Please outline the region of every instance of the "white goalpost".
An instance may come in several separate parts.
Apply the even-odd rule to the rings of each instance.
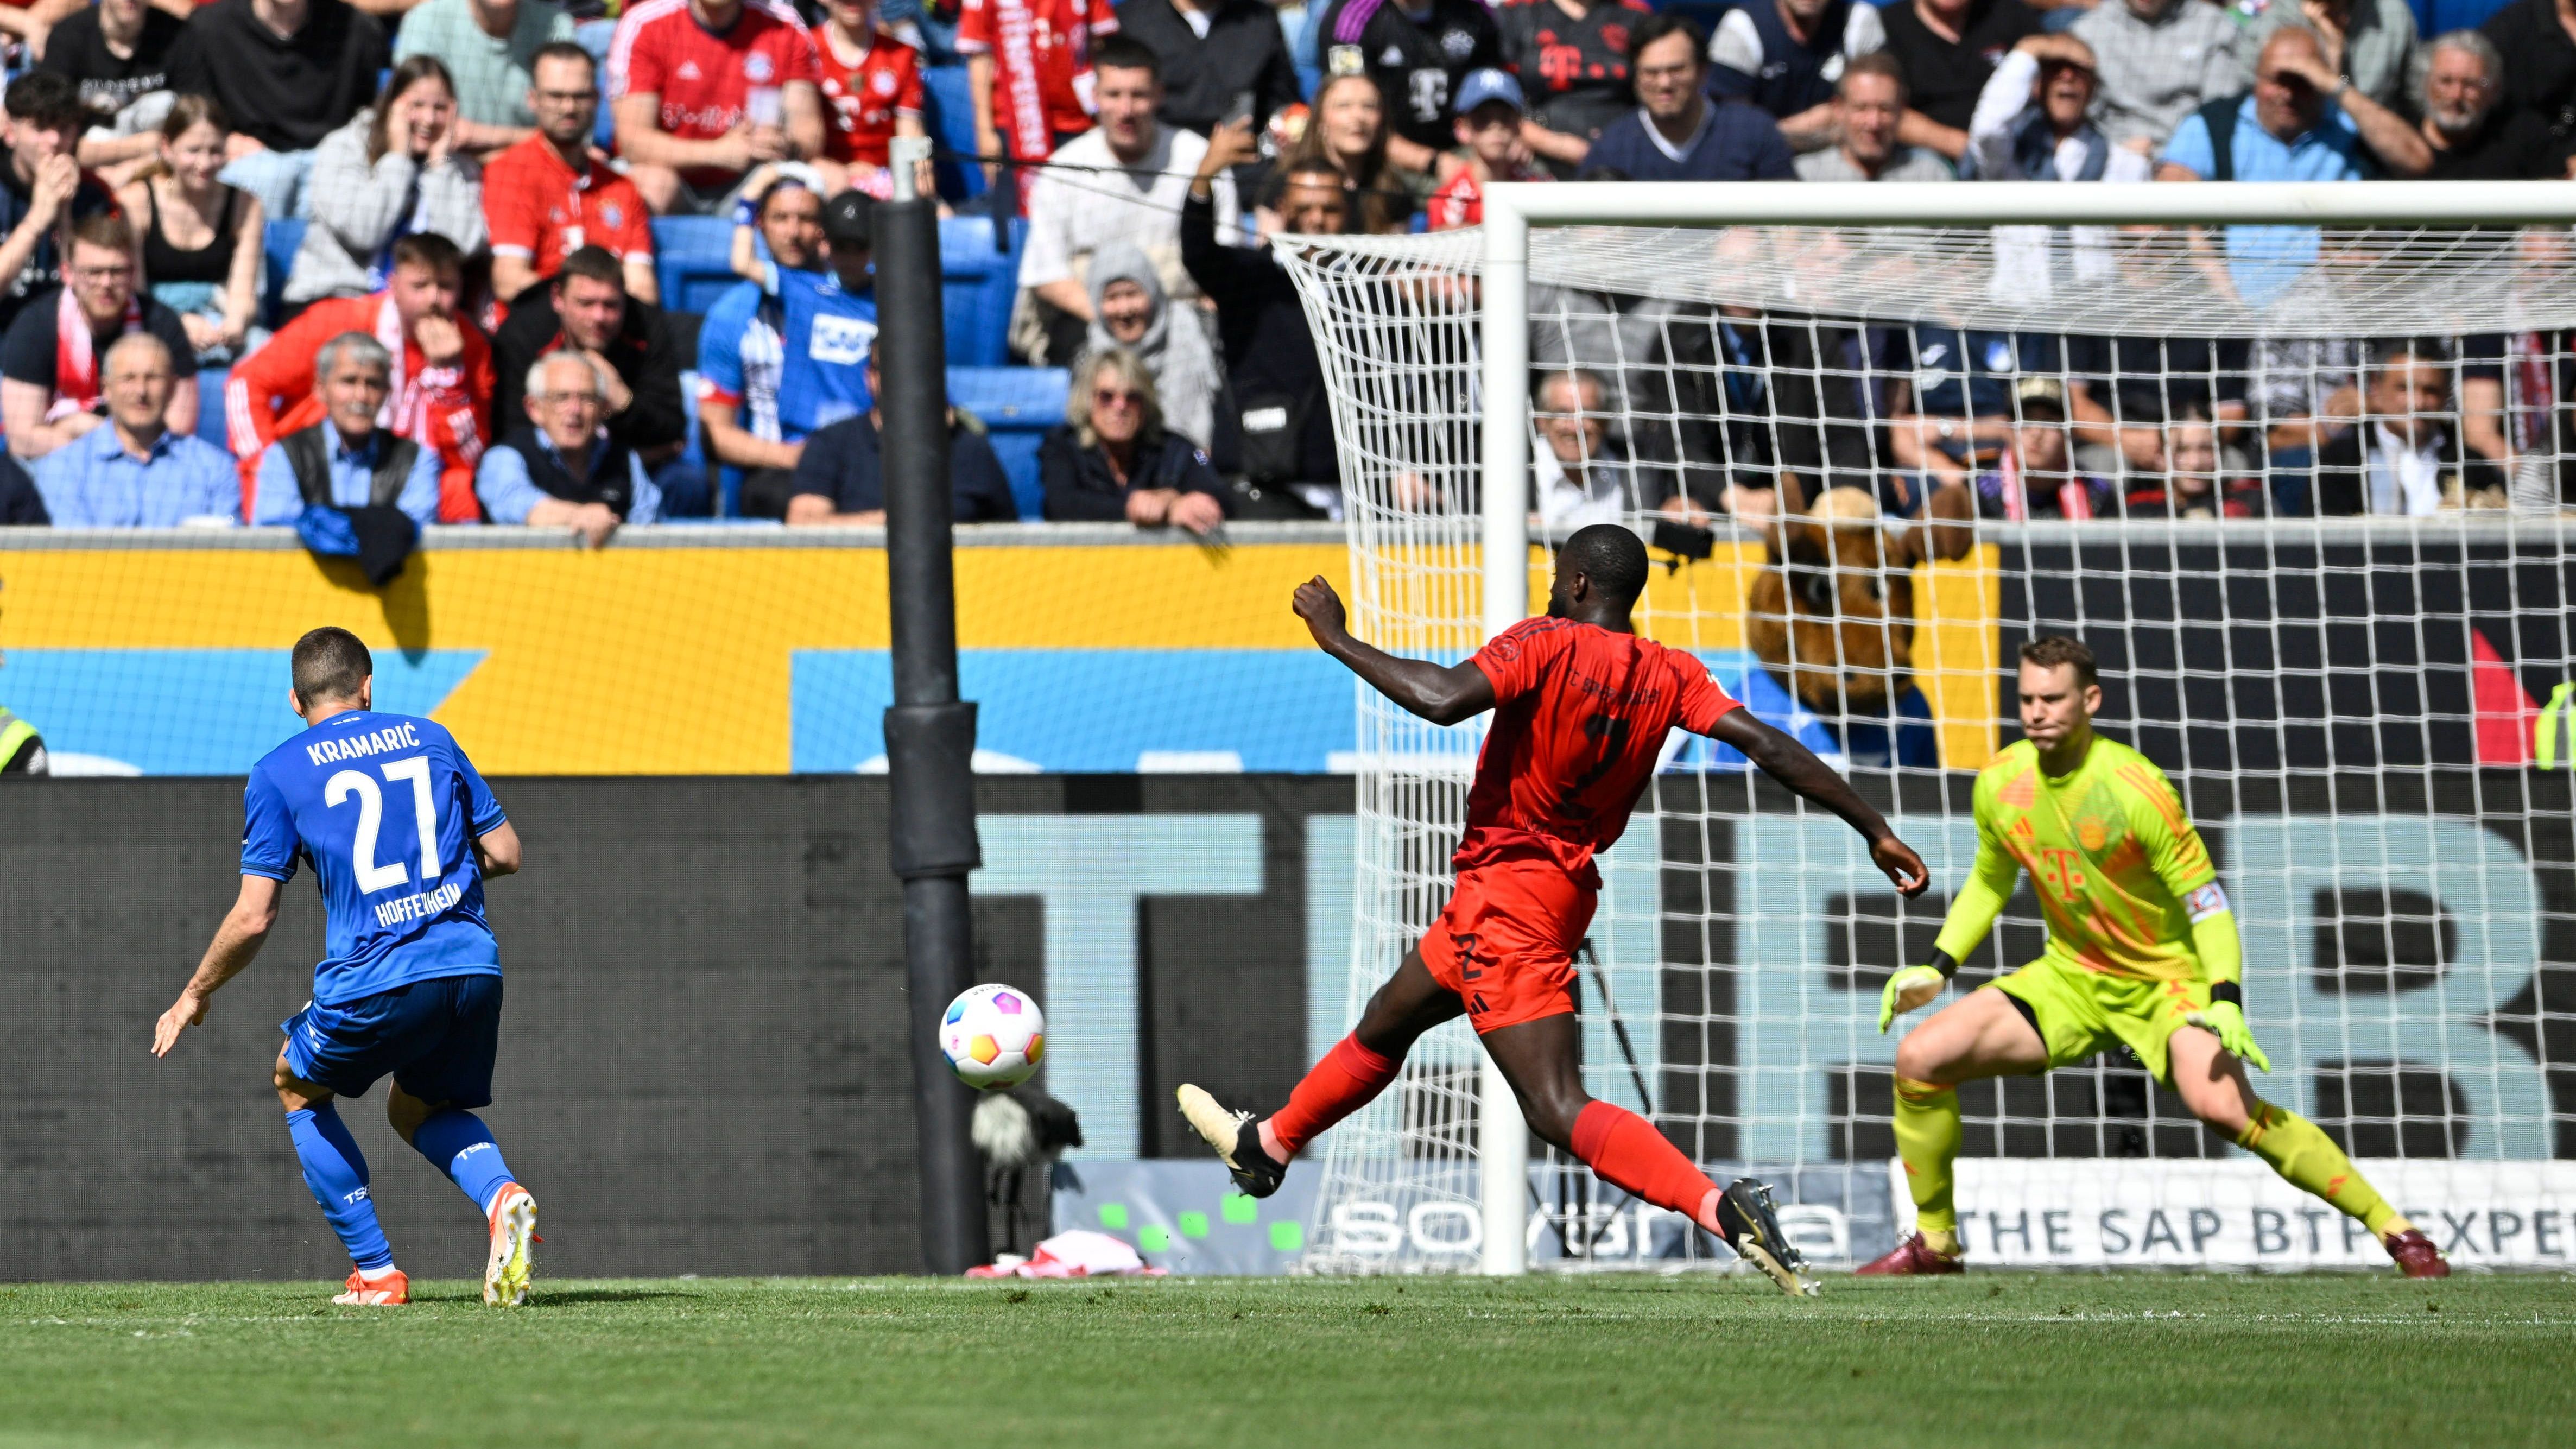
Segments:
[[[2135,185],[1492,185],[1479,231],[1390,238],[1279,238],[1322,353],[1345,477],[1355,630],[1394,652],[1456,660],[1528,613],[1546,538],[1612,516],[1647,533],[1659,564],[1637,615],[1641,632],[1700,654],[1730,690],[1853,776],[1935,868],[1926,903],[1897,902],[1840,823],[1803,810],[1725,751],[1679,739],[1616,851],[1579,979],[1589,1089],[1646,1114],[1712,1172],[1766,1175],[1811,1257],[1872,1257],[1912,1211],[1888,1170],[1886,1076],[1895,1038],[1875,1033],[1876,983],[1922,956],[1974,847],[1967,783],[2010,739],[2011,650],[2040,633],[2078,633],[2104,657],[2105,727],[2171,773],[2221,862],[2246,936],[2249,1016],[2282,1071],[2257,1085],[2334,1132],[2403,1208],[2467,1213],[2465,1261],[2556,1263],[2576,1231],[2576,1120],[2553,1093],[2576,987],[2576,856],[2557,721],[2576,657],[2576,316],[2576,192],[2560,184]],[[1461,1025],[1425,1037],[1393,1090],[1327,1136],[1307,1263],[1319,1271],[1483,1270],[1724,1262],[1723,1248],[1531,1144],[1510,1092]],[[1971,1251],[2005,1261],[2362,1264],[2116,1056],[1976,1096],[1960,1186]],[[1434,729],[1357,690],[1359,859],[1351,1018],[1438,912],[1481,725]],[[1965,990],[2037,954],[2026,895],[1959,979]]]

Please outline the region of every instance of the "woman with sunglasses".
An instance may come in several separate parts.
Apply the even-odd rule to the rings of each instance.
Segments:
[[[1225,516],[1219,479],[1196,442],[1166,430],[1150,374],[1140,358],[1123,347],[1090,352],[1074,367],[1065,423],[1051,431],[1041,445],[1039,460],[1046,518],[1051,521],[1126,521],[1141,527],[1177,526],[1203,536],[1221,527]]]

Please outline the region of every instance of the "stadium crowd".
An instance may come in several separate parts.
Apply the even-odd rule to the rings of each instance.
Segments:
[[[1061,379],[1061,422],[1006,455],[972,406],[952,408],[958,519],[1117,519],[1208,533],[1229,518],[1338,515],[1338,466],[1315,336],[1267,236],[1472,227],[1493,181],[2156,181],[2569,178],[2576,151],[2576,0],[2507,0],[2479,27],[2423,38],[2406,0],[1755,0],[1654,9],[1637,0],[1346,0],[637,0],[12,0],[0,13],[11,68],[0,198],[0,520],[94,526],[298,522],[317,549],[380,557],[423,523],[556,525],[601,545],[622,525],[732,514],[803,524],[880,518],[870,240],[896,137],[972,134],[918,176],[960,214],[989,217],[1018,276],[1009,355]],[[1538,518],[1567,525],[1641,506],[1696,520],[1770,517],[1821,485],[1857,482],[1900,515],[1966,507],[1993,518],[2399,513],[2497,505],[2576,444],[2571,339],[2541,334],[2301,343],[2079,338],[1752,318],[1687,306],[1654,315],[1625,368],[1561,346],[1535,387]],[[2212,295],[2259,308],[2314,259],[2284,228],[2236,227],[2190,240]],[[685,310],[655,253],[684,227],[720,229],[731,284]],[[197,373],[220,378],[221,415],[201,418]]]

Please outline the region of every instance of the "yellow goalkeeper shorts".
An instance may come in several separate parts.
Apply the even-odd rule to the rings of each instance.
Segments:
[[[1991,984],[2020,1004],[2044,1040],[2050,1069],[2080,1062],[2121,1043],[2132,1049],[2158,1081],[2169,1081],[2167,1045],[2171,1036],[2186,1025],[2185,1015],[2205,1009],[2211,1003],[2207,981],[2151,980],[2091,971],[2046,954]]]

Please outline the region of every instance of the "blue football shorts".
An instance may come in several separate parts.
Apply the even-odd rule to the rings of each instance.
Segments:
[[[489,1105],[503,993],[502,978],[494,973],[429,978],[332,1007],[313,1002],[280,1025],[287,1035],[284,1055],[291,1073],[340,1096],[360,1097],[389,1072],[403,1092],[434,1105],[473,1108]]]

